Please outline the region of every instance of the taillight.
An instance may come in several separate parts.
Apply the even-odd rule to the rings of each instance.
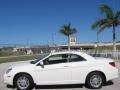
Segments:
[[[109,62],[110,65],[114,67],[116,67],[115,62]]]

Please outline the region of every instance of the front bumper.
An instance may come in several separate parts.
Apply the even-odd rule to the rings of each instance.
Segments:
[[[7,74],[4,74],[4,83],[10,85],[14,86],[13,85],[13,77]]]

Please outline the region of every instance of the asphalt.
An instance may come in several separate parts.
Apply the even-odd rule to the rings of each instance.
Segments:
[[[87,88],[82,85],[69,85],[63,86],[64,85],[60,86],[38,86],[32,90],[91,90]],[[4,85],[3,79],[3,75],[8,67],[14,64],[19,63],[23,63],[21,62],[9,62],[11,63],[6,63],[0,64],[0,90],[17,90],[11,87],[7,87],[5,83]],[[120,77],[118,78],[113,80],[107,83],[108,84],[104,86],[100,89],[98,90],[120,90]],[[120,62],[116,62],[117,67],[119,70],[119,77],[120,75]]]

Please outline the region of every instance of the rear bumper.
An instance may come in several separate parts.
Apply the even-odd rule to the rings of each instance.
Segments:
[[[107,73],[106,77],[106,81],[112,80],[119,77],[119,74],[118,69],[113,69],[115,70],[112,70],[108,73]]]

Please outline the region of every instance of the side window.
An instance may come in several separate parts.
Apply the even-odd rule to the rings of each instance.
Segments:
[[[70,54],[70,58],[69,56],[70,60],[69,58],[70,62],[77,62],[82,61],[86,61],[84,58],[78,55],[74,54]]]
[[[53,55],[48,58],[44,60],[44,65],[48,65],[62,63],[66,63],[68,60],[68,55],[66,54],[56,54],[58,55]]]

